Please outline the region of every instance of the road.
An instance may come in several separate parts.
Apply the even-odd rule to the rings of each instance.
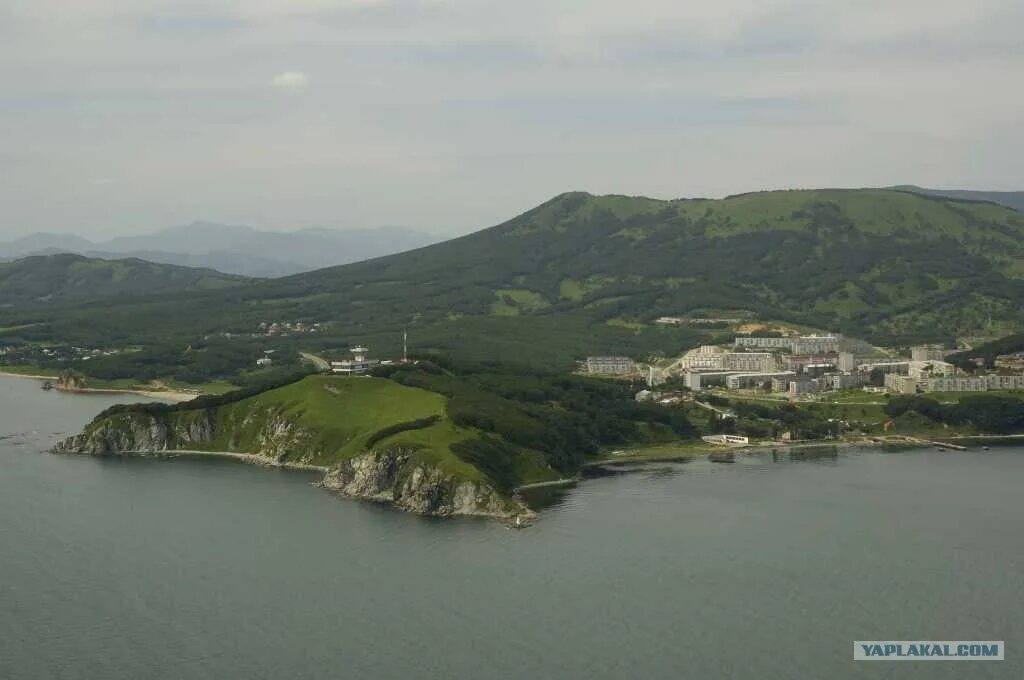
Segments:
[[[324,371],[331,371],[331,366],[329,362],[321,357],[307,352],[299,352],[302,359],[311,363],[319,370]]]

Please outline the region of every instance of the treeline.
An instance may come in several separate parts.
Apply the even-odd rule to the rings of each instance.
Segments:
[[[949,356],[946,360],[961,368],[972,371],[978,368],[972,359],[979,356],[984,359],[985,366],[990,369],[995,367],[995,358],[1001,355],[1024,351],[1024,334],[1014,334],[984,344],[972,350],[960,352]]]
[[[714,405],[731,410],[736,418],[722,418],[716,412],[708,411],[707,429],[712,433],[741,434],[753,439],[776,438],[784,432],[789,432],[793,439],[817,440],[837,436],[840,432],[838,421],[810,406],[801,407],[788,403],[776,405],[742,400],[731,400],[713,395],[702,395],[701,400]]]
[[[440,421],[440,416],[435,415],[429,417],[405,422],[397,423],[383,428],[372,434],[365,442],[365,447],[368,449],[372,448],[375,444],[390,436],[403,432],[415,430],[424,429]]]
[[[893,396],[882,410],[891,417],[897,417],[909,412],[914,412],[937,422],[955,425],[969,425],[984,433],[1002,434],[1024,431],[1024,400],[1008,396],[981,394],[962,398],[957,404],[943,404],[933,399],[923,396]]]
[[[177,412],[212,409],[238,402],[270,390],[286,386],[296,382],[311,374],[311,371],[295,371],[278,375],[244,388],[217,395],[203,395],[189,401],[174,403],[153,402],[132,404],[115,404],[102,411],[94,420],[98,420],[111,416],[126,413],[139,413],[151,415],[163,415]]]

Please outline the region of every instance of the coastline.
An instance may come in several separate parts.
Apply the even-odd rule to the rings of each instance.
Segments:
[[[187,402],[199,396],[199,394],[181,391],[169,390],[165,391],[157,390],[149,390],[133,388],[77,388],[71,389],[54,385],[54,389],[65,393],[102,394],[116,395],[121,394],[130,394],[155,399],[159,399],[176,402]],[[22,378],[36,380],[58,381],[60,376],[9,372],[0,370],[0,377]]]
[[[954,445],[942,440],[975,440],[980,447],[985,441],[992,441],[1024,439],[1024,434],[998,435],[987,435],[982,434],[945,437],[928,440],[916,437],[899,435],[890,440],[877,437],[867,437],[855,440],[809,441],[790,443],[757,444],[743,447],[707,446],[689,447],[666,445],[663,453],[640,454],[636,455],[624,454],[596,459],[583,464],[584,468],[625,466],[635,464],[662,462],[684,462],[705,456],[724,460],[730,457],[768,453],[775,451],[832,448],[842,449],[857,448],[880,448],[925,449],[948,445],[955,452]]]
[[[168,449],[159,451],[124,451],[119,454],[134,457],[171,458],[205,457],[230,459],[247,464],[264,467],[298,471],[328,473],[329,467],[309,464],[288,462],[279,462],[260,455],[226,451],[211,451],[180,449]]]

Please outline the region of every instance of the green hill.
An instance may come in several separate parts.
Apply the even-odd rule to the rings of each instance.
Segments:
[[[161,357],[172,356],[211,332],[249,333],[263,321],[287,319],[324,323],[326,330],[315,338],[293,338],[295,348],[342,349],[350,342],[368,342],[378,355],[399,353],[402,329],[409,328],[412,350],[450,352],[469,359],[501,359],[565,369],[587,353],[677,352],[706,338],[708,331],[655,326],[656,317],[744,309],[761,318],[835,330],[881,342],[945,339],[955,334],[978,331],[990,323],[1019,328],[1024,322],[1024,214],[993,204],[924,196],[897,190],[808,190],[753,193],[721,199],[659,200],[635,197],[565,193],[503,224],[458,239],[393,256],[225,290],[187,293],[174,299],[103,306],[104,327],[90,323],[95,313],[87,304],[55,315],[32,312],[0,316],[0,328],[35,324],[21,337],[26,341],[58,338],[91,343],[164,343]]]
[[[695,433],[684,413],[634,401],[630,386],[577,377],[486,370],[454,372],[424,364],[392,366],[387,377],[307,376],[263,389],[237,392],[175,405],[147,404],[113,406],[99,416],[80,434],[56,447],[60,452],[96,455],[163,454],[174,451],[249,454],[266,463],[324,467],[328,472],[327,485],[357,496],[390,502],[424,514],[487,514],[503,516],[519,508],[511,496],[515,486],[571,475],[605,446],[676,441]]]
[[[223,274],[218,271],[152,263],[137,259],[110,260],[89,258],[71,254],[60,254],[28,257],[7,263],[0,263],[0,305],[48,305],[113,298],[134,298],[172,293],[196,292],[219,289],[236,285],[244,281],[244,277]]]

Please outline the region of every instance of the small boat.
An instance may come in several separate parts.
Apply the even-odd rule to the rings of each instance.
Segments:
[[[989,450],[989,446],[984,446],[981,448],[985,451],[987,451]]]
[[[42,385],[42,389],[48,391],[54,389],[54,385],[49,381],[44,381]]]

